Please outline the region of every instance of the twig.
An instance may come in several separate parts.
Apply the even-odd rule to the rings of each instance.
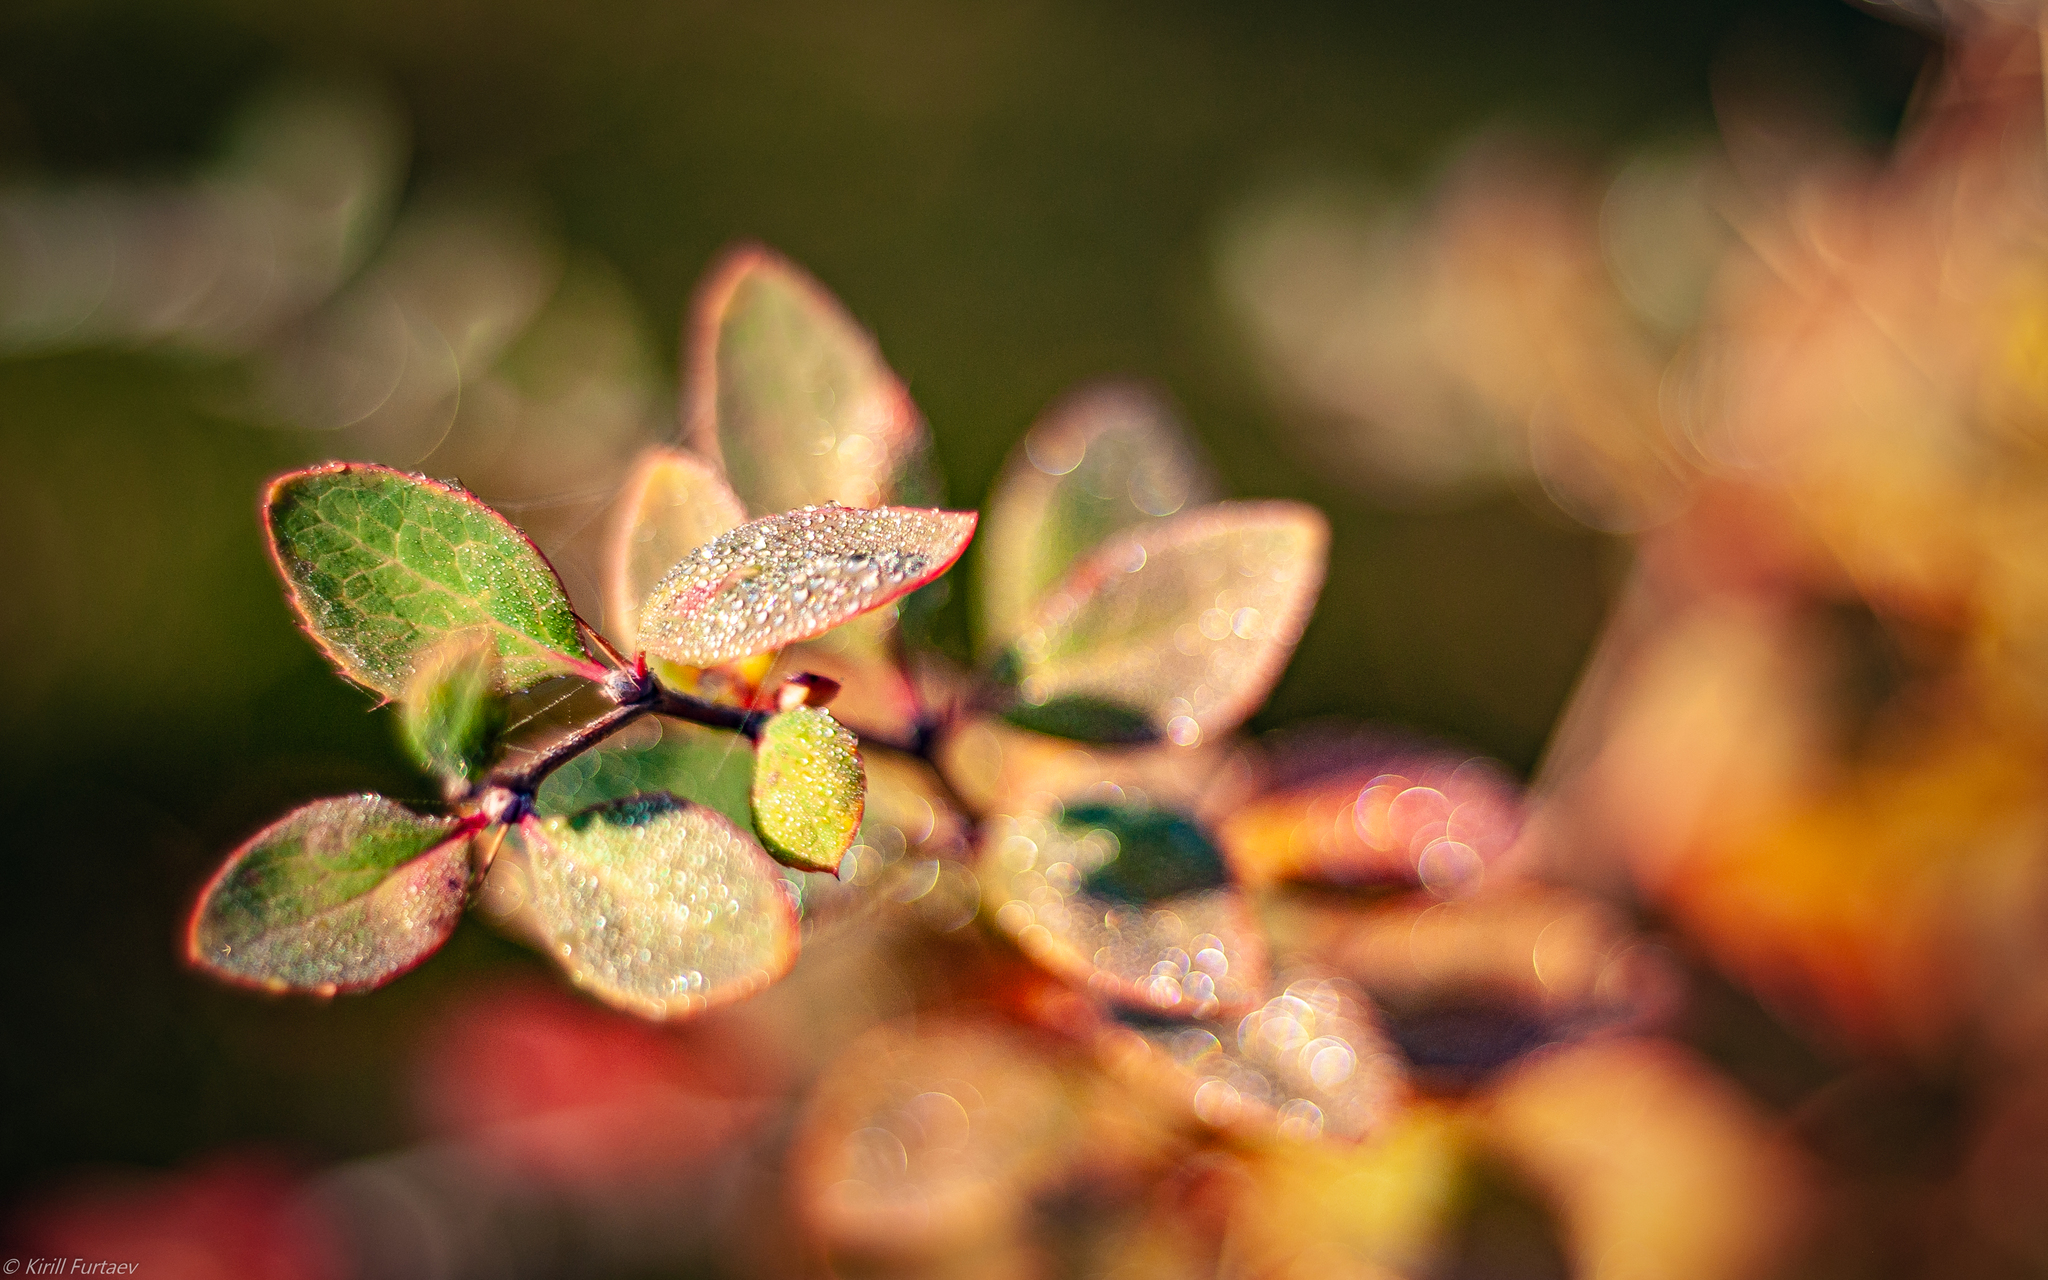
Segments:
[[[652,687],[652,710],[657,714],[709,727],[733,730],[757,741],[763,727],[773,715],[772,711],[744,709],[710,701],[654,683]]]
[[[516,769],[495,774],[486,781],[485,789],[499,788],[529,800],[547,776],[571,759],[653,710],[650,701],[638,700],[619,704],[571,733],[557,740]]]

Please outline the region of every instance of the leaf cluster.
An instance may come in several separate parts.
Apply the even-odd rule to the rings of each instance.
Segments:
[[[461,486],[366,463],[330,463],[278,477],[263,503],[271,553],[302,627],[342,674],[397,707],[402,742],[444,791],[446,812],[424,815],[376,795],[317,801],[284,817],[235,851],[202,895],[189,927],[190,959],[226,979],[271,989],[328,993],[379,986],[431,955],[475,902],[604,1000],[651,1017],[671,1016],[756,991],[794,963],[805,876],[836,873],[860,840],[870,781],[864,749],[900,752],[947,768],[931,800],[962,822],[948,744],[976,726],[1178,751],[1226,735],[1263,700],[1305,625],[1322,578],[1328,531],[1314,510],[1284,502],[1215,502],[1215,484],[1156,397],[1128,387],[1101,387],[1072,399],[1033,431],[998,483],[983,551],[985,660],[979,673],[954,672],[914,650],[916,591],[947,571],[976,532],[977,515],[925,505],[937,495],[924,420],[871,339],[809,276],[763,249],[741,249],[715,269],[692,318],[684,442],[643,454],[617,500],[604,571],[604,630],[578,615],[547,558],[517,527]],[[1228,877],[1213,842],[1184,815],[1139,805],[1073,811],[1126,850],[1090,874],[1103,896],[1135,903]],[[596,709],[537,740],[518,709],[543,698]],[[660,732],[619,737],[644,720]]]
[[[726,263],[700,308],[692,384],[707,394],[688,448],[653,449],[625,485],[606,571],[614,641],[577,614],[549,561],[521,530],[461,486],[368,463],[330,463],[278,477],[262,506],[272,557],[302,627],[342,674],[397,707],[402,741],[418,764],[442,783],[449,812],[430,816],[371,794],[317,801],[286,815],[236,850],[203,892],[188,928],[189,958],[220,977],[261,988],[324,993],[375,987],[405,972],[441,945],[488,883],[495,912],[604,1000],[657,1017],[744,995],[784,973],[797,952],[795,889],[778,866],[832,873],[855,840],[867,787],[858,739],[826,708],[837,682],[808,676],[763,688],[774,654],[882,609],[946,572],[973,536],[975,514],[884,504],[899,493],[925,494],[923,424],[866,335],[807,277],[772,255],[748,250]],[[542,796],[552,774],[649,715],[673,720],[725,743],[583,774]],[[521,741],[514,703],[563,682],[590,690],[605,709],[547,741]],[[790,476],[776,460],[814,457],[806,432],[861,442],[857,462]],[[737,752],[756,756],[741,813],[675,793],[719,790]],[[741,486],[727,485],[720,460],[743,460]],[[655,785],[602,796],[619,775]]]

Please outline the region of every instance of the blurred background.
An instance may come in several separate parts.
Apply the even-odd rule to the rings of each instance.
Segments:
[[[1973,1092],[1963,1065],[1993,1040],[2027,1063],[2032,1025],[1917,1016],[1957,969],[1894,955],[1834,985],[1804,952],[1746,945],[1752,908],[1797,937],[1883,934],[1899,915],[1830,864],[1807,897],[1733,877],[1685,880],[1666,813],[1729,793],[1677,784],[1711,749],[1797,774],[1787,741],[1684,715],[1686,693],[1737,689],[1763,704],[1844,683],[1887,690],[1853,704],[1891,724],[1885,701],[1961,651],[2027,647],[2036,620],[2025,564],[1980,588],[1964,543],[2022,548],[2034,525],[1892,545],[1871,530],[1939,530],[1976,500],[1973,485],[2032,471],[2040,302],[1989,287],[2003,382],[1885,322],[1880,349],[1859,364],[1843,342],[1826,387],[1777,386],[1742,364],[1787,359],[1825,323],[1821,300],[1932,325],[1920,278],[1941,297],[1992,279],[2044,280],[2037,233],[2041,99],[2023,8],[1860,7],[1835,1],[1379,5],[179,3],[20,2],[0,10],[0,508],[10,601],[0,787],[8,816],[4,1166],[18,1248],[156,1247],[197,1222],[217,1246],[176,1275],[778,1274],[815,1268],[762,1243],[791,1206],[778,1155],[814,1070],[771,1034],[709,1018],[671,1033],[627,1023],[567,995],[539,958],[468,922],[433,963],[371,997],[275,1002],[215,988],[176,956],[191,899],[227,849],[294,803],[366,788],[425,805],[388,713],[336,678],[295,629],[264,557],[255,500],[265,477],[340,456],[455,475],[534,534],[596,617],[596,537],[638,449],[678,430],[676,350],[696,280],[723,246],[758,238],[809,268],[877,338],[929,421],[950,506],[977,507],[1025,430],[1078,383],[1131,375],[1163,389],[1233,495],[1314,503],[1334,531],[1323,603],[1255,731],[1336,717],[1402,727],[1543,778],[1534,865],[1661,939],[1686,977],[1690,1011],[1665,1031],[1721,1073],[1707,1092],[1680,1090],[1724,1173],[1750,1157],[1728,1132],[1778,1134],[1821,1097],[1820,1136],[1771,1168],[1828,1205],[1795,1247],[1630,1274],[1918,1274],[1959,1221],[1994,1243],[1964,1251],[1987,1275],[2048,1269],[2048,1214],[1983,1133],[2041,1132],[2047,1093],[2017,1066],[2012,1091]],[[1542,1225],[1543,1194],[1494,1193],[1460,1246],[1343,1274],[1555,1275],[1588,1227]],[[1951,486],[1916,490],[1923,455],[1954,461],[1940,413],[1901,413],[1900,438],[1776,431],[1770,409],[1834,398],[1920,406],[1963,384],[2010,449],[1971,446]],[[1240,1258],[1159,1261],[1156,1239],[1121,1252],[959,1262],[957,1274],[1265,1274]],[[1921,701],[1895,739],[1946,726],[2029,798],[2033,683],[1996,731],[1956,726]],[[1908,177],[1877,178],[1930,102],[1964,101],[1980,116],[1923,143]],[[2040,858],[2029,816],[2005,834],[2014,851],[1980,885],[2031,905]],[[2004,260],[1897,262],[1933,235],[2023,245]],[[973,569],[958,573],[938,638],[966,659]],[[1178,1172],[1192,1222],[1235,1175]],[[2044,921],[2016,906],[2005,964],[2024,969]],[[610,1128],[547,1129],[549,1109],[616,1109]],[[1937,212],[1887,230],[1859,221],[1882,200]],[[1788,284],[1813,314],[1744,291],[1743,271]],[[1983,812],[1962,782],[1914,813]],[[1987,1209],[1943,1179],[2024,1189]],[[1861,850],[1904,823],[1880,816],[1839,840]],[[1947,902],[1920,870],[1867,873]],[[332,1221],[375,1219],[387,1257]],[[1718,632],[1672,601],[1712,595]],[[1749,773],[1712,774],[1746,798],[1770,790]]]

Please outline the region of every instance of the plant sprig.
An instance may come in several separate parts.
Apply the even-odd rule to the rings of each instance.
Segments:
[[[920,589],[947,572],[976,533],[976,513],[888,503],[934,495],[923,419],[868,337],[815,281],[765,250],[744,249],[715,273],[692,326],[688,447],[652,448],[628,476],[607,547],[604,629],[578,616],[549,561],[522,531],[461,486],[368,463],[333,462],[278,477],[263,506],[273,557],[301,625],[342,674],[396,706],[407,750],[441,784],[448,812],[424,815],[375,795],[317,801],[287,815],[234,852],[200,899],[188,935],[191,960],[226,979],[277,990],[329,993],[379,986],[425,959],[479,899],[603,1000],[647,1016],[669,1017],[753,992],[796,959],[794,872],[834,874],[860,837],[869,795],[862,740],[922,759],[934,803],[970,812],[943,757],[956,729],[1001,718],[1020,730],[1171,752],[1225,736],[1263,699],[1297,640],[1321,581],[1328,536],[1319,513],[1295,503],[1207,503],[1214,489],[1159,402],[1127,387],[1077,398],[1034,432],[999,486],[985,667],[973,678],[912,679]],[[1149,918],[1153,899],[1208,894],[1234,920],[1234,891],[1210,857],[1192,818],[1136,805],[1101,812],[1102,843],[1128,849],[1090,872],[1089,884],[1147,886],[1121,906]],[[669,751],[649,767],[605,765],[548,781],[584,756],[633,757],[608,741],[650,717],[747,746],[744,797],[725,778],[729,749]],[[514,743],[513,699],[563,677],[586,682],[605,705],[535,747]],[[1185,839],[1137,841],[1152,829],[1189,833]]]

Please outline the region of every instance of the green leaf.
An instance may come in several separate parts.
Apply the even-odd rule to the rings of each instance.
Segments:
[[[734,487],[753,510],[775,512],[828,502],[869,507],[896,500],[930,504],[938,497],[928,459],[929,441],[922,417],[870,337],[818,282],[780,256],[756,245],[733,252],[709,277],[694,313],[687,359],[689,443],[705,456],[721,460]]]
[[[589,664],[565,591],[542,554],[516,527],[460,487],[370,464],[332,463],[278,477],[269,490],[264,508],[271,549],[301,623],[345,676],[390,698],[400,696],[425,652],[457,633],[481,628],[493,637],[501,655],[506,686],[515,691],[576,664]]]
[[[1074,694],[1052,698],[1042,704],[1019,703],[1005,710],[1004,718],[1018,727],[1053,736],[1097,743],[1132,745],[1158,741],[1161,730],[1146,713],[1111,700],[1084,694]]]
[[[792,964],[798,948],[794,906],[777,867],[761,848],[721,815],[667,794],[648,794],[600,805],[571,816],[529,818],[520,825],[523,862],[508,864],[524,872],[525,883],[511,893],[530,906],[535,930],[573,980],[607,1003],[649,1017],[668,1018],[750,995],[778,979]]]
[[[644,452],[622,490],[607,554],[607,602],[610,637],[629,653],[635,648],[641,606],[657,583],[684,557],[746,520],[744,507],[711,465],[679,449],[657,447]]]
[[[977,871],[986,912],[1029,958],[1056,975],[1122,1005],[1169,1016],[1223,1017],[1244,1013],[1258,997],[1267,977],[1266,943],[1241,890],[1229,883],[1214,845],[1188,816],[1124,805],[1084,805],[1056,814],[994,815],[984,828]]]
[[[307,804],[270,826],[234,852],[205,889],[188,927],[188,955],[194,963],[228,980],[273,990],[330,994],[379,986],[410,969],[439,947],[453,931],[464,909],[470,876],[469,846],[472,827],[452,819],[421,816],[379,795],[361,794]]]
[[[1323,580],[1329,531],[1322,514],[1301,503],[1274,502],[1216,504],[1121,532],[1077,564],[1057,590],[1040,602],[1015,647],[1019,692],[1025,704],[1042,708],[1076,695],[1104,700],[1144,713],[1174,743],[1185,746],[1233,728],[1263,701],[1299,639]]]
[[[772,716],[763,729],[757,743],[752,792],[752,816],[755,829],[767,849],[783,863],[807,871],[835,872],[859,827],[864,809],[866,779],[855,736],[837,722],[828,709],[800,707]]]
[[[496,643],[487,632],[469,632],[451,638],[425,654],[399,700],[401,736],[410,754],[427,771],[448,781],[472,781],[483,776],[495,759],[508,716],[508,703],[503,691],[502,665]]]
[[[1095,832],[1107,833],[1116,852],[1085,875],[1082,891],[1104,899],[1135,905],[1148,905],[1187,893],[1223,887],[1231,882],[1223,854],[1192,819],[1171,811],[1122,805],[1090,804],[1067,808],[1061,823],[1080,840]]]
[[[548,777],[535,796],[536,810],[545,815],[565,814],[647,792],[666,792],[712,808],[744,829],[750,822],[754,751],[740,734],[649,716],[600,748],[580,754]]]
[[[1169,517],[1191,504],[1204,504],[1218,496],[1215,482],[1190,445],[1175,413],[1156,392],[1140,384],[1109,382],[1087,387],[1063,400],[1034,425],[1006,463],[991,496],[987,529],[979,547],[985,643],[992,647],[1008,643],[1025,627],[1032,607],[1061,581],[1074,562],[1117,531]]]
[[[976,513],[900,507],[864,508],[825,505],[763,518],[727,532],[674,567],[648,598],[641,617],[640,642],[649,653],[688,666],[709,667],[812,638],[852,618],[889,603],[943,573],[957,559],[973,535]]]

